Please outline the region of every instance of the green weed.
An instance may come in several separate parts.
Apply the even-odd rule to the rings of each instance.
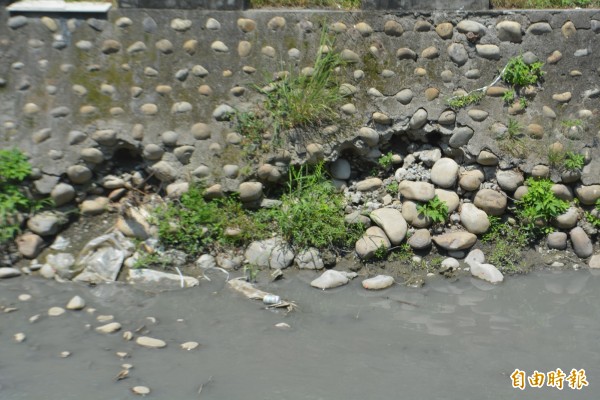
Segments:
[[[399,189],[399,185],[397,181],[394,181],[392,182],[386,186],[386,191],[390,194],[397,197]]]
[[[586,212],[585,215],[585,219],[596,228],[600,230],[600,199],[598,199],[595,203],[595,209],[590,212]]]
[[[244,244],[251,240],[263,238],[269,236],[268,222],[251,212],[243,209],[241,203],[234,197],[208,201],[203,196],[203,189],[199,186],[192,186],[189,191],[182,196],[180,200],[169,203],[156,209],[154,213],[154,221],[158,225],[159,237],[163,244],[186,252],[192,257],[215,247]]]
[[[548,179],[538,179],[528,178],[526,182],[528,189],[527,193],[517,203],[519,217],[532,237],[536,237],[554,231],[549,224],[552,219],[565,212],[569,208],[569,203],[555,196],[552,190],[553,182]]]
[[[339,89],[339,81],[334,70],[345,65],[339,54],[332,50],[326,53],[319,52],[314,63],[314,71],[310,76],[299,74],[295,71],[290,71],[281,80],[273,82],[269,91],[260,91],[268,97],[264,107],[272,114],[275,132],[301,127],[301,128],[322,126],[337,121],[339,117],[337,109],[343,99]],[[321,46],[326,46],[333,50],[333,42],[324,31],[321,38]]]
[[[584,124],[583,120],[579,119],[569,119],[561,121],[561,125],[566,128],[577,127],[582,127]]]
[[[523,136],[522,127],[516,119],[509,118],[506,131],[497,138],[500,140],[499,147],[503,150],[514,156],[518,157],[522,157],[525,152],[525,145],[523,141]]]
[[[585,155],[579,154],[572,152],[567,152],[563,161],[563,165],[566,170],[573,171],[579,171],[584,167],[585,163]]]
[[[445,202],[441,201],[437,195],[434,198],[425,203],[419,204],[417,207],[417,211],[425,217],[429,219],[434,223],[438,223],[443,224],[447,220],[448,216],[448,208]]]
[[[19,149],[2,149],[0,152],[0,227],[0,244],[12,239],[16,234],[20,232],[20,225],[18,216],[19,212],[30,212],[42,207],[43,203],[32,200],[24,193],[21,187],[24,180],[31,174],[31,166],[26,157]]]
[[[544,74],[542,68],[545,63],[539,62],[535,62],[529,65],[524,62],[522,56],[514,57],[509,60],[505,69],[502,75],[502,80],[508,84],[513,86],[522,87],[535,84],[541,80]]]
[[[504,102],[509,105],[512,105],[515,100],[516,96],[516,93],[514,89],[510,89],[505,92],[502,97]]]
[[[386,153],[388,154],[383,155],[378,159],[378,163],[383,169],[387,170],[392,164],[393,158],[393,153],[391,152]]]
[[[549,165],[554,168],[558,167],[564,162],[565,158],[565,152],[561,150],[556,150],[551,145],[548,149],[547,153],[547,157]]]
[[[326,175],[324,165],[321,163],[313,167],[303,166],[290,168],[288,187],[288,192],[281,197],[282,206],[276,209],[268,210],[277,230],[283,238],[297,248],[317,247],[322,249],[336,245],[342,247],[348,247],[354,243],[362,233],[362,226],[355,224],[349,225],[344,222],[344,209],[345,203],[343,195],[337,192]]]
[[[497,266],[503,273],[516,273],[521,271],[521,264],[523,257],[522,250],[526,248],[529,242],[528,232],[517,227],[502,222],[499,217],[489,216],[490,226],[486,234],[482,236],[482,243],[491,245],[491,251],[487,256],[487,261],[491,264]]]
[[[482,100],[485,95],[483,91],[479,90],[480,91],[474,91],[464,95],[456,96],[450,98],[445,102],[449,107],[455,110],[460,110],[458,109],[464,108],[468,106],[478,104]]]

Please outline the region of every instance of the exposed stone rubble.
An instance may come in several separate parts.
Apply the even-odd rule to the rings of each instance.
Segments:
[[[30,216],[25,223],[28,230],[15,240],[21,256],[35,260],[66,225],[73,206],[85,217],[118,210],[117,232],[144,242],[157,236],[156,228],[148,221],[149,210],[127,204],[132,193],[159,186],[171,199],[183,195],[193,183],[202,183],[210,200],[236,193],[246,208],[258,208],[269,203],[269,188],[284,181],[290,165],[324,161],[347,202],[347,220],[365,223],[365,232],[355,245],[356,256],[365,261],[404,243],[419,251],[435,251],[462,259],[490,227],[488,216],[507,217],[526,190],[527,177],[552,178],[556,197],[575,203],[552,223],[558,231],[547,236],[546,247],[557,250],[572,249],[577,256],[586,259],[598,251],[598,231],[581,217],[600,199],[600,149],[598,145],[598,41],[600,18],[595,11],[463,14],[430,13],[420,16],[371,13],[263,13],[187,11],[184,18],[176,11],[158,11],[114,10],[106,21],[69,19],[65,24],[49,17],[0,16],[0,37],[6,68],[0,70],[0,128],[5,132],[0,147],[19,147],[29,155],[34,168],[30,190],[37,196],[50,196],[55,209]],[[339,107],[341,122],[320,128],[316,135],[290,131],[288,141],[278,148],[265,138],[261,149],[250,147],[236,120],[238,112],[254,112],[266,99],[253,85],[263,85],[267,72],[279,80],[289,73],[272,60],[281,59],[309,75],[317,52],[337,51],[348,65],[337,72],[344,101]],[[277,237],[250,244],[243,254],[212,254],[220,268],[238,268],[246,262],[277,271],[295,265],[301,269],[322,269],[327,265],[319,251],[294,249]],[[67,253],[54,253],[38,263],[42,275],[58,279],[113,280],[133,251],[120,236],[110,239],[114,268],[103,277]],[[527,104],[505,104],[501,98],[510,89],[500,82],[488,87],[510,58],[522,55],[525,63],[545,62],[543,83],[522,89]],[[419,211],[420,206],[436,197],[446,204],[451,218],[440,226]],[[449,107],[447,99],[481,88],[486,90],[480,102],[463,108]],[[581,171],[568,171],[550,157],[569,151],[585,157]],[[322,20],[336,37],[335,48],[318,48]],[[490,281],[502,280],[481,260],[471,272]],[[366,167],[375,168],[381,156],[391,152],[393,169],[369,174]],[[513,119],[519,125],[518,142],[506,140]],[[178,275],[154,278],[132,274],[129,279],[182,279]],[[185,278],[185,286],[194,286],[198,280]],[[16,272],[3,269],[5,278]],[[389,189],[397,183],[397,193]]]

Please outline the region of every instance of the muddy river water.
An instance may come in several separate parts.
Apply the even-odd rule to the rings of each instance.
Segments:
[[[225,286],[223,276],[215,273],[210,282],[202,282],[201,287],[153,294],[120,283],[92,288],[70,283],[62,284],[26,276],[0,281],[0,305],[6,312],[0,312],[0,400],[34,399],[93,400],[139,398],[129,390],[138,385],[150,387],[149,399],[242,399],[246,400],[323,399],[600,399],[600,277],[587,270],[563,272],[542,271],[508,279],[497,287],[467,277],[451,282],[436,277],[419,289],[396,286],[375,293],[363,290],[358,279],[346,286],[324,292],[308,286],[315,273],[299,273],[265,286],[268,290],[295,301],[299,307],[291,313],[266,310],[261,302],[248,300]],[[547,374],[560,368],[566,374],[562,391],[545,383],[540,387],[513,388],[511,374],[518,368],[528,379],[536,371]],[[128,330],[167,341],[165,349],[148,349],[123,339],[122,332]],[[51,306],[63,306],[78,293],[95,312],[69,311],[53,318],[46,314]],[[111,315],[123,326],[120,332],[106,335],[95,331],[98,315]],[[133,365],[126,380],[115,380],[124,363]],[[190,341],[201,343],[197,350],[182,350],[179,344]],[[575,368],[580,381],[571,388],[567,378]],[[13,337],[22,332],[27,338],[18,344]],[[33,296],[27,302],[17,299],[23,293]],[[28,320],[37,313],[41,315],[35,323]],[[275,327],[284,321],[290,328]],[[65,358],[60,357],[65,350],[71,354]]]

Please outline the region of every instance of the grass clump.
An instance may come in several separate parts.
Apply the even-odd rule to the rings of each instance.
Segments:
[[[319,51],[315,60],[312,73],[309,75],[301,74],[291,71],[279,80],[269,85],[269,90],[260,90],[267,98],[265,105],[266,110],[272,115],[275,132],[296,128],[318,127],[337,121],[339,116],[336,110],[342,101],[342,95],[339,89],[339,81],[335,72],[336,68],[344,66],[344,62],[338,53],[331,50],[325,52]],[[327,47],[332,50],[333,44],[324,31],[321,40],[321,48]]]
[[[346,224],[344,217],[344,196],[337,192],[325,174],[325,168],[322,163],[311,168],[304,166],[290,169],[290,178],[287,190],[281,197],[281,206],[253,211],[245,209],[236,196],[209,201],[204,198],[204,190],[199,186],[194,186],[178,200],[170,202],[154,210],[153,222],[158,225],[159,239],[163,245],[183,251],[193,257],[202,253],[229,247],[245,245],[254,240],[259,240],[278,235],[298,250],[313,247],[323,249],[335,247],[344,248],[352,246],[364,231],[360,224]]]
[[[528,189],[527,193],[517,202],[518,210],[518,215],[531,237],[537,237],[552,232],[553,228],[549,224],[552,219],[565,212],[569,207],[569,203],[557,197],[552,191],[553,182],[549,179],[538,179],[528,178],[526,182]]]
[[[567,119],[569,120],[565,120],[561,121],[561,125],[566,128],[578,127],[582,127],[584,124],[582,120],[580,119]]]
[[[250,111],[245,112],[236,112],[234,118],[234,126],[237,131],[242,137],[242,153],[245,159],[256,160],[259,155],[259,150],[264,150],[263,147],[265,143],[263,140],[263,135],[268,132],[269,127],[266,120],[257,113]]]
[[[525,150],[525,145],[523,141],[523,128],[516,119],[509,118],[507,126],[506,131],[501,134],[498,138],[500,140],[499,147],[503,150],[516,157],[520,157],[524,156]]]
[[[441,201],[437,195],[434,198],[425,203],[417,205],[417,211],[425,217],[431,220],[435,224],[439,223],[444,224],[448,217],[448,208],[445,202]]]
[[[491,250],[487,257],[487,262],[498,267],[504,273],[515,273],[522,272],[522,263],[523,257],[522,250],[526,248],[529,242],[529,238],[526,230],[523,230],[502,221],[499,217],[489,216],[490,226],[487,232],[482,238],[482,242],[491,246]]]
[[[333,246],[344,247],[349,247],[358,239],[363,229],[360,224],[347,224],[344,219],[344,209],[345,203],[343,195],[337,192],[331,182],[326,176],[324,164],[320,163],[313,167],[303,166],[290,168],[288,190],[281,198],[282,204],[280,208],[268,210],[273,221],[277,232],[292,245],[297,248],[315,247],[320,249],[329,248]]]
[[[243,209],[241,203],[234,197],[207,201],[203,195],[204,190],[199,186],[192,186],[188,192],[182,195],[181,199],[167,204],[155,210],[154,219],[158,226],[159,238],[164,245],[184,251],[192,257],[216,247],[241,244],[253,239],[267,236],[267,224],[253,214]]]
[[[464,95],[456,96],[452,97],[446,101],[447,105],[454,110],[458,110],[466,107],[472,105],[478,104],[483,98],[486,94],[481,90],[479,91],[473,91],[469,93]]]
[[[23,181],[31,174],[31,166],[26,157],[19,149],[1,149],[0,155],[0,244],[12,239],[20,230],[19,215],[20,212],[29,212],[40,208],[42,204],[31,199],[25,194],[21,188]]]

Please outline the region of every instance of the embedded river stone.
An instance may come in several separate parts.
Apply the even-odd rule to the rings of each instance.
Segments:
[[[587,205],[593,205],[600,197],[600,185],[588,185],[590,186],[582,185],[578,185],[575,189],[575,193],[578,199],[582,204]]]
[[[585,258],[590,257],[593,253],[593,244],[591,240],[586,233],[581,227],[576,227],[571,230],[569,234],[573,247],[573,249],[576,255],[581,258]]]
[[[389,36],[396,37],[398,37],[402,35],[404,31],[402,25],[397,22],[393,20],[388,20],[384,25],[384,33]]]
[[[402,203],[402,215],[406,222],[412,226],[416,228],[426,228],[431,226],[432,222],[430,218],[428,218],[418,211],[417,206],[415,202],[409,200]]]
[[[149,348],[162,348],[166,347],[167,343],[164,341],[160,339],[145,336],[141,336],[136,339],[136,343],[141,346]]]
[[[547,245],[549,249],[565,250],[567,247],[567,233],[563,232],[553,232],[548,235],[547,240]]]
[[[434,198],[435,196],[435,189],[433,185],[429,183],[425,182],[417,182],[404,180],[399,183],[398,188],[399,193],[404,197],[408,199],[417,201],[426,202]]]
[[[476,263],[470,266],[470,270],[471,274],[476,277],[494,284],[499,283],[503,281],[503,274],[493,265],[480,263]]]
[[[514,21],[501,21],[496,25],[496,29],[498,37],[501,41],[508,41],[518,43],[522,41],[521,23]]]
[[[430,233],[428,229],[417,229],[410,237],[407,242],[412,249],[419,250],[426,249],[430,247],[432,242]]]
[[[378,227],[369,227],[364,234],[356,243],[355,250],[359,258],[363,260],[367,260],[372,258],[381,247],[386,251],[390,249],[391,244],[384,231]]]
[[[435,162],[431,170],[431,180],[434,184],[443,188],[449,188],[455,185],[459,168],[459,165],[453,159],[449,158],[442,158]]]
[[[66,306],[66,309],[71,310],[81,310],[86,307],[84,306],[86,305],[85,300],[81,297],[77,295],[72,298],[69,301]]]
[[[263,187],[262,183],[258,182],[243,182],[239,187],[239,197],[242,202],[250,202],[255,201],[261,198],[263,193]]]
[[[462,231],[457,231],[435,236],[431,239],[440,247],[448,251],[465,250],[470,248],[475,244],[477,240],[477,236],[471,233]]]
[[[345,273],[339,271],[333,270],[327,270],[319,277],[313,280],[310,285],[316,288],[323,289],[323,290],[338,287],[347,284],[349,281],[349,279]]]
[[[43,239],[39,235],[29,232],[27,232],[17,237],[16,242],[18,250],[21,255],[26,258],[32,259],[38,256],[45,244]]]
[[[469,20],[461,20],[457,25],[457,30],[461,33],[468,33],[470,32],[482,36],[485,34],[486,30],[485,26],[475,21]]]
[[[523,175],[520,171],[514,170],[501,170],[496,173],[496,178],[499,185],[502,189],[508,192],[514,192],[519,186],[523,185],[524,181]]]
[[[489,228],[490,224],[487,213],[485,211],[481,210],[474,205],[470,203],[466,203],[462,205],[460,213],[461,223],[465,228],[469,232],[475,234],[482,234],[486,232]]]
[[[448,208],[448,213],[450,214],[454,212],[458,207],[460,203],[460,199],[458,195],[455,191],[451,190],[447,190],[435,188],[435,195],[438,196],[439,200],[445,203]]]
[[[356,186],[356,190],[363,192],[367,192],[371,191],[378,190],[383,184],[382,180],[378,178],[369,178],[364,180],[357,182]]]
[[[407,231],[407,224],[402,215],[401,212],[396,209],[390,208],[381,208],[371,212],[370,217],[378,226],[382,228],[392,245],[399,245],[405,238]]]
[[[365,289],[372,290],[379,290],[387,288],[394,284],[394,278],[390,276],[386,275],[377,275],[377,276],[363,280],[362,285]]]
[[[95,328],[96,331],[100,333],[104,333],[108,334],[113,333],[121,329],[121,324],[117,322],[112,322]]]
[[[483,189],[478,191],[474,199],[474,204],[479,208],[483,210],[487,213],[494,216],[501,216],[504,212],[506,208],[507,204],[507,198],[505,194],[491,189]]]

